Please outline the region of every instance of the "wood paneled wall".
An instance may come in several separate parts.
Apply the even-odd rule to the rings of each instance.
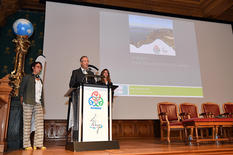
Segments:
[[[159,120],[113,120],[112,125],[112,129],[113,139],[132,138],[136,138],[145,137],[143,138],[150,137],[159,137],[160,133],[160,127]],[[45,144],[46,146],[53,145],[65,145],[66,135],[66,120],[45,120]]]
[[[113,138],[115,139],[133,137],[154,137],[159,135],[159,125],[160,125],[158,120],[113,120],[112,130]]]
[[[45,145],[47,146],[52,145],[65,145],[66,137],[66,122],[68,121],[64,120],[45,120],[44,125],[45,127],[44,131],[45,135],[44,137],[45,141]]]

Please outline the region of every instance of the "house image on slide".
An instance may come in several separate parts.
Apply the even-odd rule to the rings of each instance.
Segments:
[[[163,41],[161,39],[157,39],[155,40],[151,43],[147,44],[143,44],[143,45],[137,48],[137,47],[132,44],[130,44],[130,53],[134,53],[149,54],[159,55],[174,56],[176,55],[176,53],[174,49],[168,45]]]

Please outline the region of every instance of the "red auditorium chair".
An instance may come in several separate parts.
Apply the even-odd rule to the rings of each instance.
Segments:
[[[196,104],[188,103],[182,103],[179,105],[180,113],[180,114],[182,121],[187,119],[194,118],[200,118],[200,116],[198,112],[198,106],[197,108]],[[203,128],[200,130],[201,136],[202,139],[203,137],[203,130],[202,129],[204,128],[211,128],[208,126],[203,126],[200,128]],[[193,138],[193,128],[190,128],[190,134]],[[206,130],[206,135],[209,136],[208,130]],[[212,130],[214,129],[211,126]]]
[[[233,118],[233,103],[229,102],[228,103],[224,103],[223,106],[223,110],[225,115],[230,118]]]
[[[166,102],[162,102],[157,104],[158,115],[160,120],[161,139],[163,142],[164,138],[164,131],[167,131],[167,142],[170,143],[170,130],[173,129],[179,129],[180,131],[180,140],[182,140],[182,130],[184,130],[184,127],[181,121],[180,122],[180,117],[179,117],[177,105],[174,103]]]

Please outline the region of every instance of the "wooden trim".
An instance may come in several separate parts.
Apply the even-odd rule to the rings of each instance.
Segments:
[[[11,95],[12,88],[9,85],[10,80],[9,79],[9,75],[6,75],[4,78],[0,79],[0,115],[1,113],[0,122],[0,152],[4,152],[6,149],[7,145],[6,140],[8,124],[9,114],[10,109]]]
[[[156,14],[161,15],[184,18],[202,20],[206,21],[221,22],[232,23],[233,4],[232,0],[217,0],[213,1],[209,0],[172,0],[174,1],[168,0],[132,0],[105,1],[101,0],[74,0],[70,1],[66,0],[48,0],[54,2],[74,4],[91,6],[105,8],[116,9],[121,10]],[[36,0],[32,1],[28,0],[22,0],[20,8],[22,9],[44,11],[45,9],[45,0]]]
[[[122,0],[114,1],[92,0],[48,0],[51,1],[63,3],[83,5],[90,6],[120,10],[137,12],[168,16],[189,19],[200,20],[205,21],[225,23],[232,24],[233,20],[232,18],[233,10],[233,4],[232,0],[172,0],[143,0],[145,1],[139,0]],[[1,8],[0,17],[0,26],[3,26],[5,23],[7,18],[18,10],[25,10],[38,11],[45,12],[45,0],[6,0],[0,4],[0,10]]]
[[[65,145],[66,137],[66,129],[67,125],[66,120],[45,120],[44,123],[45,128],[44,129],[45,137],[44,135],[45,144],[46,146],[51,145]]]

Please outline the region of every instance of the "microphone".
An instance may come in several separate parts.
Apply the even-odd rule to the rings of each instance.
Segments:
[[[88,75],[88,71],[92,71],[91,70],[90,68],[87,68],[86,71]]]
[[[90,67],[90,71],[92,67],[93,68],[98,71],[100,70],[96,67],[97,66],[91,65],[89,63],[88,67]]]
[[[34,76],[36,78],[40,78],[39,74],[32,74],[32,76]]]
[[[35,78],[39,78],[41,77],[37,74],[36,73]]]

